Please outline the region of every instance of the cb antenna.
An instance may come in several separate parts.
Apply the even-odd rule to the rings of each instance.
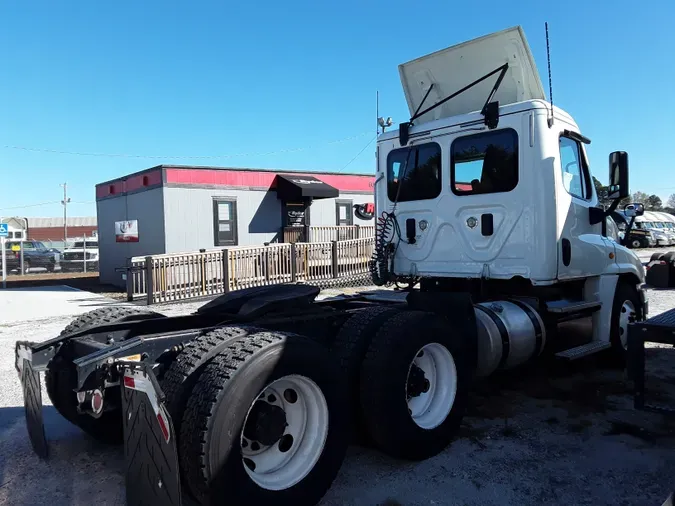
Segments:
[[[552,84],[551,69],[550,50],[549,37],[548,24],[546,21],[545,24],[546,37],[547,59],[548,69],[549,91],[549,97],[551,106],[550,111],[550,116],[548,119],[548,125],[550,129],[553,124],[553,107]]]
[[[376,90],[376,123],[379,122],[379,94],[379,90]],[[376,137],[379,136],[379,123],[376,126]]]

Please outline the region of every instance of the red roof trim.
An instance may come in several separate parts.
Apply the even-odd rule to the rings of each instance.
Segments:
[[[96,185],[96,195],[97,199],[107,197],[111,195],[116,195],[134,191],[146,187],[154,186],[162,184],[162,174],[161,169],[130,176],[126,180],[122,179],[112,181]]]
[[[251,188],[274,188],[276,174],[288,174],[296,176],[312,176],[336,188],[342,192],[368,192],[373,191],[375,177],[368,175],[336,175],[332,174],[291,172],[293,173],[258,171],[232,171],[213,169],[184,169],[166,168],[166,184],[173,184],[203,186],[221,186]]]

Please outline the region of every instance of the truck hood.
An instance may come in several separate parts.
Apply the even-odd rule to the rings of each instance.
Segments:
[[[508,62],[509,68],[493,100],[503,105],[534,99],[546,100],[545,95],[536,65],[523,31],[520,25],[446,48],[400,65],[399,72],[402,85],[411,116],[415,113],[432,83],[434,85],[421,110],[425,109],[496,69]],[[482,82],[419,118],[418,123],[425,122],[481,110],[499,75],[495,74]]]

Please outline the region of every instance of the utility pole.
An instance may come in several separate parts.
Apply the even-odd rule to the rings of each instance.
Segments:
[[[59,185],[63,188],[63,199],[61,202],[63,206],[63,211],[64,223],[63,228],[64,232],[63,233],[64,247],[66,246],[67,236],[67,205],[70,201],[70,198],[67,197],[67,182]]]

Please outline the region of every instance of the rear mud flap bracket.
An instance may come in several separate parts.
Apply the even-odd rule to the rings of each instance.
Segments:
[[[153,372],[147,364],[135,362],[120,362],[119,366],[121,375],[123,425],[124,437],[126,496],[128,506],[145,506],[172,505],[181,506],[182,502],[176,440],[172,421],[164,404],[164,395]]]

